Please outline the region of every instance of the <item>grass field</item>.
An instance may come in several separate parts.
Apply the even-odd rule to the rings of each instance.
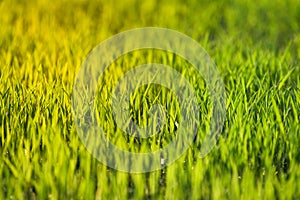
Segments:
[[[253,1],[239,0],[224,0],[212,2],[208,0],[166,1],[138,1],[134,0],[114,1],[92,1],[82,0],[66,1],[34,0],[30,1],[12,0],[0,0],[0,199],[300,199],[300,20],[300,1],[296,0]],[[226,89],[227,100],[226,107],[227,111],[225,124],[216,146],[205,158],[197,157],[201,143],[201,137],[174,163],[160,170],[142,174],[133,174],[121,172],[110,168],[97,161],[84,147],[76,131],[72,113],[71,98],[74,81],[81,64],[90,51],[101,42],[111,36],[122,31],[145,26],[157,26],[177,30],[193,38],[203,46],[214,60],[223,79]],[[116,80],[128,69],[142,63],[156,59],[162,63],[172,66],[185,75],[199,92],[198,97],[202,112],[201,123],[204,131],[209,119],[209,98],[202,79],[189,70],[189,63],[179,58],[172,62],[165,58],[169,56],[167,52],[149,51],[134,52],[119,59],[99,82],[103,85],[98,94],[99,120],[113,141],[119,133],[115,128],[106,97]],[[163,105],[171,104],[168,111],[171,117],[162,132],[154,140],[137,141],[125,136],[115,141],[119,145],[130,150],[146,152],[157,149],[172,139],[174,131],[174,118],[178,117],[176,97],[165,88],[154,86],[149,89],[140,87],[131,103],[133,117],[139,125],[145,123],[145,112],[156,99]],[[199,135],[206,133],[200,130]]]

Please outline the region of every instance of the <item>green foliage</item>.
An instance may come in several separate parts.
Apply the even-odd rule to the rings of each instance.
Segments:
[[[0,175],[0,199],[167,199],[300,199],[300,175],[300,75],[299,59],[300,55],[300,4],[298,0],[278,1],[269,1],[223,0],[214,2],[206,0],[168,1],[138,1],[134,0],[114,1],[91,1],[83,0],[65,1],[34,0],[29,2],[18,0],[1,0],[0,5]],[[158,26],[178,30],[194,38],[204,47],[215,61],[226,85],[227,99],[227,119],[217,145],[209,155],[202,159],[197,157],[202,138],[198,137],[188,151],[178,160],[162,170],[144,174],[128,174],[111,169],[100,163],[87,152],[77,135],[72,115],[71,104],[72,88],[76,73],[89,51],[103,40],[121,31],[143,26]],[[99,119],[109,134],[114,134],[116,128],[109,107],[110,103],[106,98],[117,78],[122,76],[125,70],[138,64],[144,63],[151,59],[172,66],[186,76],[197,91],[202,113],[201,118],[202,134],[207,129],[209,110],[209,97],[202,79],[189,70],[189,64],[179,58],[174,59],[170,53],[145,51],[133,53],[118,60],[108,73],[99,81],[104,87],[99,89],[98,98]],[[153,103],[168,104],[167,110],[171,116],[162,133],[152,140],[137,141],[127,136],[115,141],[117,145],[136,151],[152,151],[167,143],[175,129],[174,123],[180,121],[177,98],[165,88],[152,86],[139,89],[131,100],[132,114],[137,122],[143,125],[147,124],[147,111]]]

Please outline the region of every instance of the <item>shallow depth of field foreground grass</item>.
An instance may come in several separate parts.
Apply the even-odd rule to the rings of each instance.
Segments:
[[[296,0],[255,1],[225,0],[213,2],[209,0],[165,1],[92,1],[82,0],[66,1],[34,0],[30,1],[12,0],[0,0],[0,182],[0,199],[185,199],[300,199],[300,84],[300,1]],[[86,150],[76,132],[71,109],[72,88],[76,73],[86,56],[98,43],[119,32],[143,26],[157,26],[177,30],[188,35],[198,41],[208,52],[215,61],[225,84],[227,99],[227,118],[221,135],[215,148],[204,158],[197,158],[201,144],[201,137],[175,162],[162,170],[143,174],[129,174],[110,169],[96,160]],[[111,113],[105,113],[105,91],[113,88],[114,78],[122,76],[123,70],[149,59],[157,58],[161,63],[172,66],[185,75],[199,92],[199,102],[202,112],[201,122],[204,126],[208,122],[209,102],[204,83],[189,70],[187,63],[179,59],[173,59],[173,63],[167,59],[167,53],[155,52],[134,52],[117,61],[121,67],[112,68],[102,80],[104,94],[99,91],[99,119],[113,139],[114,130]],[[142,108],[147,110],[156,98],[164,105],[168,103],[178,106],[175,99],[167,90],[154,87],[147,94],[144,87],[137,92],[136,100],[132,100],[133,116],[139,124],[144,119],[143,112],[138,112]],[[170,118],[163,130],[153,144],[157,148],[172,139],[175,121]],[[130,149],[147,152],[152,150],[129,138],[123,138],[123,146]],[[203,128],[199,135],[205,133]]]

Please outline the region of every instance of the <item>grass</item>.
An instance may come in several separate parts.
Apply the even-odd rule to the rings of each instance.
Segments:
[[[300,77],[299,59],[300,55],[300,3],[296,0],[281,1],[276,0],[271,3],[266,0],[258,2],[231,0],[223,0],[218,2],[189,0],[185,1],[139,1],[131,0],[106,2],[81,0],[63,1],[34,0],[29,2],[13,0],[1,0],[0,5],[0,131],[0,199],[184,199],[300,199],[300,175]],[[161,170],[143,174],[127,174],[107,167],[96,160],[83,146],[77,134],[71,110],[71,95],[76,72],[91,49],[105,39],[121,31],[143,26],[156,26],[174,29],[189,35],[200,43],[208,52],[215,61],[225,84],[227,99],[227,116],[223,131],[215,148],[204,158],[198,158],[199,141],[195,142],[176,162]],[[169,64],[184,74],[199,92],[198,96],[203,114],[201,122],[205,128],[207,121],[209,99],[203,81],[188,70],[188,63],[180,59],[168,63],[168,53],[146,51],[133,53],[120,58],[103,79],[103,90],[98,95],[100,101],[97,105],[99,110],[107,108],[106,97],[113,85],[114,81],[127,69],[140,62],[158,59],[164,64]],[[140,88],[135,99],[131,101],[132,113],[138,123],[145,123],[146,112],[139,113],[141,107],[147,110],[156,99],[164,105],[171,103],[174,107],[168,110],[172,116],[178,116],[176,99],[167,89],[154,86],[146,94],[146,88]],[[158,137],[162,140],[145,141],[140,143],[125,136],[118,144],[126,148],[138,151],[152,151],[147,144],[151,144],[154,149],[168,142],[174,132],[174,122],[170,118],[163,132]],[[99,112],[99,119],[113,138],[115,126],[112,120],[111,112]],[[124,68],[118,69],[118,61]]]

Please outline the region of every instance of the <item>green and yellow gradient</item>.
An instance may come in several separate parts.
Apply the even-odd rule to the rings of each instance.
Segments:
[[[282,1],[278,0],[272,1],[264,0],[257,2],[244,0],[194,1],[88,1],[84,0],[64,1],[34,0],[30,1],[0,0],[0,7],[0,199],[211,199],[300,199],[300,127],[299,123],[300,119],[300,2],[296,0]],[[81,64],[92,49],[101,42],[117,33],[127,30],[146,26],[167,28],[179,31],[191,37],[204,47],[215,62],[222,77],[226,88],[227,102],[226,106],[227,114],[223,131],[218,140],[217,145],[205,158],[198,158],[199,148],[198,137],[192,146],[173,164],[158,171],[142,174],[129,174],[109,168],[99,162],[86,150],[77,134],[72,114],[71,98],[74,81]],[[195,89],[203,91],[203,95],[199,95],[204,128],[209,119],[205,118],[208,113],[209,96],[205,88],[205,82],[188,70],[188,63],[181,59],[167,60],[170,55],[157,52],[163,64],[171,64],[191,80]],[[158,88],[154,87],[146,93],[147,88],[141,88],[135,106],[144,106],[148,108],[159,95],[166,103],[171,99],[175,118],[178,106],[175,98],[165,88],[161,94]],[[143,59],[153,59],[148,52],[135,52],[122,58],[129,65],[145,62],[139,59],[141,55],[146,55]],[[114,70],[101,80],[109,90],[113,81],[109,76],[120,77],[123,71]],[[129,139],[126,148],[147,151],[148,146],[136,147],[136,142]],[[99,120],[105,121],[108,129],[113,126],[106,114],[99,113]],[[99,108],[105,109],[105,96],[99,99]],[[169,122],[169,132],[175,129],[174,123]],[[142,115],[136,111],[132,113],[137,119]],[[169,139],[162,137],[162,144]]]

